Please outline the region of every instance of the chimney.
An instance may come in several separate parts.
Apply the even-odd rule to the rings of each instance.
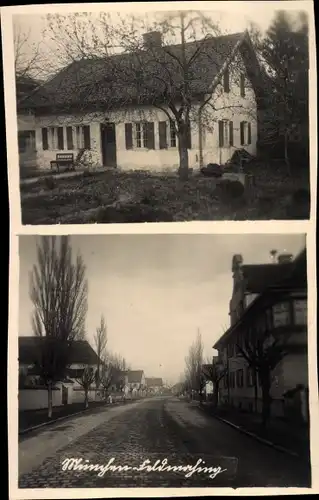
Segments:
[[[233,256],[232,263],[232,272],[234,272],[240,268],[243,263],[243,259],[242,255],[238,254],[237,254]]]
[[[282,254],[278,255],[278,261],[277,259],[278,264],[283,264],[292,262],[293,258],[293,256],[292,254],[284,253],[286,254]]]
[[[158,48],[162,46],[162,33],[158,31],[151,31],[153,32],[148,32],[144,34],[143,35],[144,48],[147,49],[151,49]]]

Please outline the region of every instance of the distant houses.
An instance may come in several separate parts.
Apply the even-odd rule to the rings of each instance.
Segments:
[[[43,383],[37,361],[45,342],[45,337],[21,336],[19,340],[19,411],[32,410],[48,407],[48,399],[47,388]],[[65,376],[53,386],[53,406],[60,406],[85,401],[84,387],[81,385],[83,372],[89,367],[95,373],[102,362],[88,341],[73,341],[68,366],[65,371]],[[95,378],[90,386],[88,397],[88,401],[102,401],[107,394],[113,396],[113,400],[125,398],[130,399],[143,397],[147,396],[147,385],[144,370],[127,370],[116,373],[108,390],[104,390],[103,384],[96,385]]]
[[[146,378],[146,386],[149,394],[159,394],[163,389],[163,382],[162,378],[150,377],[152,378]]]
[[[261,412],[263,394],[261,377],[259,373],[261,364],[274,363],[270,375],[270,406],[272,415],[302,421],[308,421],[307,397],[308,393],[307,334],[307,272],[306,251],[305,249],[295,258],[289,254],[279,255],[277,261],[271,264],[244,265],[242,255],[235,255],[232,262],[233,288],[229,311],[231,325],[213,346],[219,353],[219,366],[228,373],[220,380],[218,399],[219,404],[249,412]]]

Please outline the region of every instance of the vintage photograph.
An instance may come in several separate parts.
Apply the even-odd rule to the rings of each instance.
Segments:
[[[18,484],[20,489],[36,488],[203,487],[312,487],[309,445],[309,411],[306,238],[304,234],[124,234],[119,235],[19,236],[20,277],[19,286],[19,372],[18,411],[19,415]]]
[[[301,2],[295,2],[295,11],[286,7],[286,2],[234,2],[233,11],[226,7],[229,2],[214,2],[214,10],[156,10],[156,2],[145,9],[121,9],[117,12],[102,5],[100,11],[51,10],[13,15],[13,32],[17,130],[22,223],[26,225],[243,220],[306,220],[310,215],[309,114],[309,24],[313,19]]]

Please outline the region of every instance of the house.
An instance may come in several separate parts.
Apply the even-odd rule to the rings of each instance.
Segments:
[[[95,166],[116,167],[120,169],[175,170],[179,167],[178,141],[174,122],[167,117],[167,91],[172,102],[178,106],[184,79],[180,74],[180,66],[177,61],[181,57],[182,45],[163,46],[160,32],[144,33],[144,48],[135,53],[123,53],[101,58],[84,59],[71,63],[18,105],[18,109],[32,110],[35,126],[35,136],[38,167],[46,170],[59,152],[73,153],[75,159],[80,151],[85,151],[81,160],[88,165]],[[217,37],[208,37],[200,41],[186,43],[185,48],[189,63],[188,78],[192,100],[192,107],[188,132],[188,145],[189,166],[196,169],[210,162],[224,164],[238,148],[244,148],[253,156],[256,152],[257,130],[257,108],[254,88],[259,84],[259,66],[249,35],[245,32]],[[163,73],[163,64],[170,64],[170,74],[174,75],[168,91],[164,80],[154,76]],[[142,67],[153,67],[149,77],[139,82],[137,61],[145,62]],[[156,61],[149,48],[150,40],[156,51]]]
[[[144,372],[143,370],[128,370],[121,372],[120,376],[123,377],[124,383],[124,394],[127,396],[135,397],[144,395],[146,388],[146,384]]]
[[[19,409],[33,409],[39,407],[47,407],[47,391],[41,382],[41,377],[39,371],[36,366],[36,361],[43,347],[45,341],[45,337],[28,336],[20,336],[19,341]],[[54,394],[53,401],[55,406],[77,402],[84,401],[84,390],[80,383],[83,372],[86,367],[90,367],[95,372],[99,364],[98,357],[91,345],[86,341],[80,340],[73,342],[68,367],[65,374],[65,378],[57,383],[54,389]],[[94,400],[99,399],[99,392],[93,382],[89,392],[89,400]]]
[[[163,389],[163,382],[162,378],[150,377],[152,378],[146,378],[145,380],[148,393],[155,394],[160,394]]]
[[[19,160],[21,167],[35,167],[37,159],[36,154],[36,124],[35,115],[32,109],[24,106],[23,102],[39,88],[39,82],[32,78],[24,75],[16,76],[16,96],[18,112],[17,115],[18,140]]]
[[[248,411],[261,411],[261,382],[252,365],[250,368],[242,353],[248,338],[252,346],[255,339],[259,339],[259,345],[265,346],[279,338],[283,339],[286,354],[274,368],[271,375],[271,411],[273,415],[286,416],[306,421],[308,417],[307,403],[308,383],[307,352],[307,278],[306,249],[294,258],[287,254],[279,255],[277,262],[270,264],[244,265],[242,255],[235,255],[232,261],[233,283],[233,292],[230,304],[230,315],[231,325],[213,347],[218,350],[220,360],[228,374],[220,381],[219,398],[220,403]]]

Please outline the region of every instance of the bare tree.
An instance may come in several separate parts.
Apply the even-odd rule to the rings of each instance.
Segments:
[[[85,408],[88,408],[89,404],[89,396],[88,398],[89,391],[96,377],[96,374],[93,367],[89,366],[86,366],[83,370],[80,378],[76,379],[80,386],[83,388],[84,392],[84,400]]]
[[[98,389],[100,385],[101,371],[101,360],[106,348],[107,342],[107,328],[104,316],[102,315],[100,320],[100,324],[96,331],[94,336],[94,340],[96,351],[98,357],[96,375],[96,388]]]
[[[197,335],[195,340],[190,347],[188,354],[185,359],[186,367],[186,378],[188,385],[191,390],[196,392],[199,396],[200,401],[202,400],[202,396],[203,390],[205,386],[205,379],[202,368],[203,362],[203,347],[201,335],[198,330]]]
[[[229,109],[234,112],[243,107],[239,102],[228,104],[218,102],[221,81],[223,72],[234,59],[235,47],[228,48],[226,44],[213,43],[221,33],[219,27],[200,11],[177,11],[173,13],[161,13],[157,20],[150,21],[145,17],[128,16],[115,18],[105,13],[94,14],[51,15],[47,17],[48,23],[46,34],[58,48],[58,57],[62,57],[70,66],[70,73],[78,67],[76,63],[83,59],[95,62],[91,66],[89,79],[80,78],[77,88],[69,88],[70,95],[64,96],[66,102],[74,103],[74,94],[78,95],[79,104],[76,115],[94,113],[94,102],[100,115],[102,108],[106,114],[114,108],[121,109],[121,122],[125,115],[132,113],[132,105],[136,105],[136,113],[144,124],[143,140],[150,149],[154,148],[151,124],[146,127],[151,109],[159,110],[166,116],[166,120],[177,141],[179,157],[179,172],[181,180],[187,180],[189,173],[189,164],[188,151],[191,146],[191,124],[199,127],[200,155],[200,164],[203,160],[203,128],[213,128],[218,119],[218,110]],[[209,88],[200,97],[193,84],[201,79],[201,73],[217,65],[216,74]],[[142,43],[141,33],[151,30],[160,35],[161,43]],[[67,90],[62,86],[55,91],[59,95]],[[223,60],[222,67],[217,66]]]
[[[272,397],[270,393],[271,389],[273,372],[276,367],[290,351],[287,348],[289,343],[290,335],[287,331],[278,333],[274,336],[267,332],[263,334],[257,334],[257,332],[253,332],[243,338],[242,345],[236,344],[240,354],[246,361],[249,367],[252,369],[256,394],[257,388],[257,377],[261,386],[262,398],[262,426],[266,427],[270,417]]]
[[[59,245],[55,236],[43,236],[37,246],[37,263],[30,274],[30,297],[33,304],[32,323],[34,335],[41,339],[35,358],[35,364],[44,383],[48,390],[48,417],[52,418],[52,389],[54,385],[65,377],[67,368],[70,363],[73,341],[84,338],[88,288],[85,276],[85,266],[80,255],[74,261],[69,236],[58,237]]]
[[[227,369],[220,364],[216,363],[213,358],[213,361],[208,360],[208,362],[203,365],[203,373],[206,379],[207,380],[213,382],[213,389],[214,405],[216,406],[218,405],[219,387],[221,381],[227,374]]]

